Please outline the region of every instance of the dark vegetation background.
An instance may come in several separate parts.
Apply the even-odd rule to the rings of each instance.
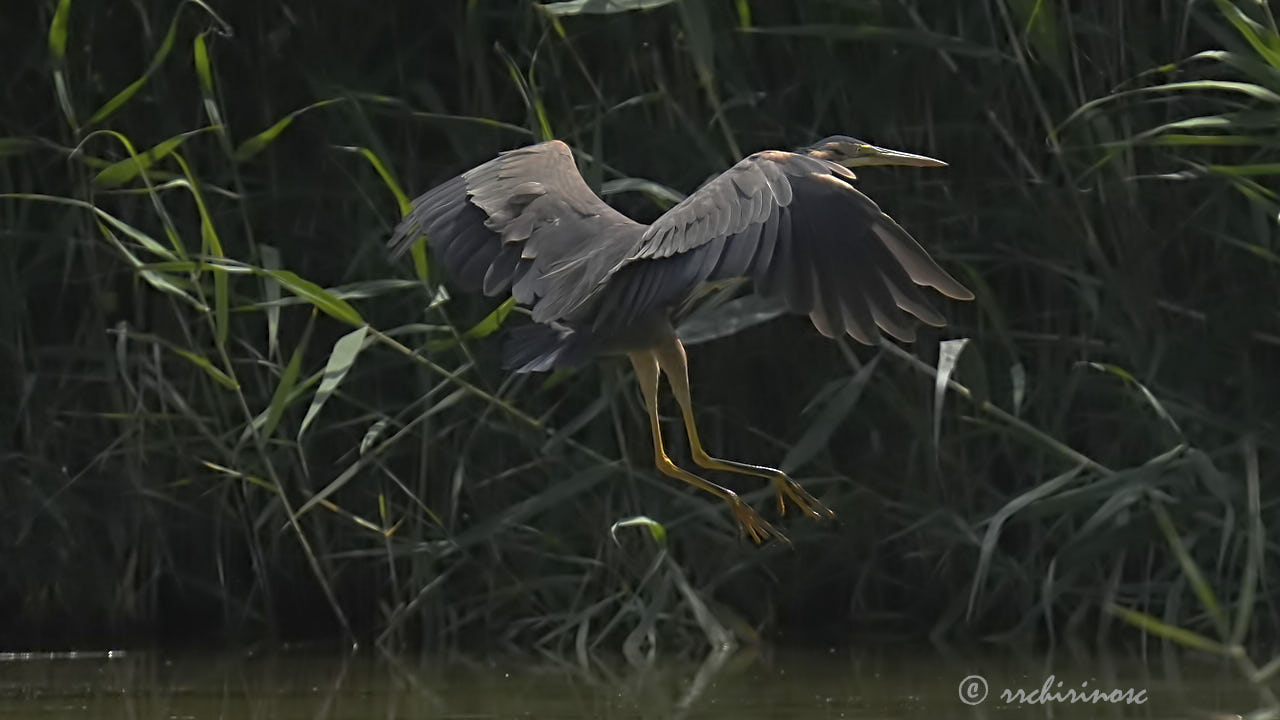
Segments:
[[[1280,39],[1266,2],[994,0],[686,0],[639,12],[551,15],[530,2],[200,2],[43,0],[6,5],[0,35],[5,70],[0,86],[0,443],[0,639],[5,647],[358,636],[392,647],[510,647],[554,652],[699,648],[706,637],[832,644],[878,638],[1129,644],[1146,632],[1213,651],[1241,643],[1276,649],[1277,468],[1280,340],[1276,175],[1280,170]],[[954,323],[905,349],[825,341],[800,317],[761,320],[760,307],[717,296],[687,321],[692,341],[741,322],[743,332],[691,347],[693,386],[705,442],[723,456],[783,465],[838,513],[838,523],[778,520],[794,544],[756,547],[739,539],[724,505],[653,472],[647,424],[628,368],[610,361],[571,376],[508,378],[497,367],[498,323],[523,320],[493,299],[437,296],[412,263],[389,264],[382,247],[407,198],[503,149],[554,136],[582,151],[583,174],[626,211],[647,220],[747,152],[802,144],[836,132],[944,159],[946,170],[870,169],[862,186],[979,296],[941,308]],[[968,338],[947,392],[934,394],[941,340]],[[747,478],[724,479],[772,514],[772,492]],[[666,429],[677,461],[689,464],[676,418]],[[610,525],[636,515],[659,524],[618,527]]]

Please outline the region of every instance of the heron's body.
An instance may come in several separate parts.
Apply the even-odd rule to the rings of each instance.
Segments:
[[[949,297],[968,300],[973,295],[937,265],[910,235],[851,184],[856,177],[847,166],[862,164],[943,165],[937,160],[881,149],[839,135],[799,152],[765,151],[748,156],[648,225],[637,223],[604,203],[581,179],[567,144],[551,141],[506,152],[420,196],[392,238],[392,253],[402,253],[423,231],[435,256],[462,289],[509,295],[531,310],[533,323],[510,332],[504,351],[505,366],[523,372],[581,365],[599,354],[627,354],[634,364],[649,407],[659,469],[726,498],[753,538],[774,531],[729,491],[676,468],[665,456],[656,422],[657,369],[665,370],[681,405],[697,464],[770,478],[778,488],[780,506],[784,493],[813,515],[830,513],[778,470],[713,459],[698,444],[688,392],[684,353],[671,325],[670,312],[709,283],[747,277],[758,293],[781,299],[791,311],[808,315],[817,329],[829,338],[847,334],[864,343],[876,343],[882,330],[903,341],[914,340],[914,326],[907,313],[938,327],[944,320],[929,304],[919,286],[931,286]]]

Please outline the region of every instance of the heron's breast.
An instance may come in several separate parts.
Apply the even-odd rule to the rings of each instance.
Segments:
[[[651,310],[623,326],[611,326],[592,330],[597,339],[600,354],[609,355],[616,355],[654,348],[664,340],[674,334],[674,329],[670,321],[667,308]]]

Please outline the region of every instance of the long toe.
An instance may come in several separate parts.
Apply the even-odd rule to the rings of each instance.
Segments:
[[[800,485],[790,478],[784,475],[775,480],[775,490],[780,508],[784,507],[784,495],[789,498],[806,514],[815,519],[829,519],[835,517],[835,513],[814,497]]]
[[[755,543],[759,544],[769,537],[773,536],[784,542],[789,542],[785,535],[775,529],[771,524],[766,521],[751,507],[736,497],[729,500],[730,507],[738,524],[751,538]]]

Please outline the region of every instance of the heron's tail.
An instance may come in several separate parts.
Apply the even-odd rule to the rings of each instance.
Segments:
[[[534,323],[510,329],[506,333],[503,351],[503,368],[519,373],[542,372],[568,367],[572,368],[582,366],[590,356],[589,343],[584,335],[562,325]]]

